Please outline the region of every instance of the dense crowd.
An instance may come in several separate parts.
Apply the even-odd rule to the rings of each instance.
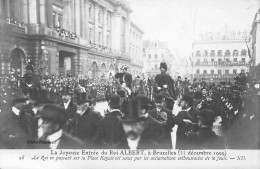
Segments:
[[[175,81],[166,73],[167,67],[165,63],[160,64],[161,73],[150,79],[137,77],[133,79],[131,74],[127,73],[127,67],[113,77],[92,80],[87,78],[79,77],[36,76],[30,68],[23,78],[19,78],[13,74],[0,77],[0,108],[1,114],[0,123],[1,127],[0,148],[97,148],[123,149],[127,148],[134,149],[217,149],[259,149],[259,104],[260,98],[259,81],[254,77],[241,73],[231,81],[210,84],[204,79],[189,81],[186,77],[183,81],[180,76]],[[96,101],[107,101],[108,107],[105,113],[94,111]]]

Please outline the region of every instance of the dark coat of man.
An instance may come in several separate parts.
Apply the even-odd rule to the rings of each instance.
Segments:
[[[88,108],[82,116],[77,115],[77,126],[75,134],[77,137],[84,141],[84,142],[88,148],[92,148],[93,145],[92,141],[97,132],[98,126],[102,117],[99,112],[95,111],[90,108]]]
[[[155,76],[155,83],[157,83],[159,88],[160,86],[163,89],[164,88],[163,85],[167,85],[167,88],[168,94],[171,96],[164,95],[165,97],[167,96],[167,98],[174,100],[176,99],[174,85],[174,81],[171,77],[170,75],[165,73],[166,74],[159,74]]]
[[[24,149],[29,147],[31,145],[27,144],[28,136],[26,133],[24,124],[22,120],[21,121],[21,116],[18,116],[14,114],[11,110],[6,110],[9,112],[1,112],[1,117],[0,122],[1,120],[0,127],[0,133],[1,131],[0,140],[0,148],[3,149]]]
[[[148,112],[152,117],[153,118],[158,121],[162,123],[164,130],[164,141],[162,142],[163,146],[163,147],[168,149],[172,148],[171,135],[172,129],[174,126],[175,125],[173,120],[173,116],[171,111],[163,107],[162,108],[159,113],[159,115],[156,108],[151,110]]]
[[[157,145],[157,147],[164,148],[164,146],[162,142],[164,141],[165,133],[164,128],[164,124],[155,119],[150,115],[148,115],[144,122],[144,130],[142,134],[142,138],[147,139],[149,139],[155,145]]]
[[[120,123],[119,117],[121,117],[121,112],[119,111],[113,111],[106,115],[100,122],[98,128],[97,133],[94,139],[94,143],[98,144],[97,145],[97,148],[101,148],[103,149],[110,148],[120,140],[124,134],[122,130],[119,130],[119,121]]]
[[[75,122],[76,118],[75,120],[76,117],[77,105],[71,101],[70,102],[67,108],[68,109],[65,109],[63,101],[60,105],[65,111],[66,117],[66,123],[64,127],[65,130],[71,134],[74,134],[76,125],[76,120]]]
[[[188,139],[190,140],[194,140],[194,149],[225,149],[225,145],[224,138],[220,136],[217,136],[213,130],[209,127],[202,127],[204,128],[199,128],[197,132],[192,133],[188,134]]]
[[[178,116],[173,117],[173,120],[176,125],[178,125],[178,127],[176,135],[176,149],[188,149],[194,146],[193,144],[194,140],[190,140],[187,138],[187,134],[194,131],[197,131],[198,127],[197,122],[198,124],[198,120],[197,116],[199,113],[199,111],[193,108],[192,108],[188,111],[181,111],[176,115]],[[185,120],[183,119],[190,120],[193,124],[182,121]]]
[[[165,72],[157,75],[156,75],[155,79],[155,83],[162,89],[158,91],[157,89],[154,90],[158,93],[159,92],[163,94],[164,96],[167,108],[167,109],[172,110],[173,108],[174,100],[176,100],[176,98],[174,86],[175,85],[174,81],[169,74],[165,74],[167,73]],[[162,70],[163,68],[166,72],[167,71],[167,66],[165,62],[162,62],[160,65],[160,69]],[[164,85],[167,85],[167,88],[164,88]]]

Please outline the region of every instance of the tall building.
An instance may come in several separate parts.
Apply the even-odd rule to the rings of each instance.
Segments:
[[[129,52],[131,23],[130,16],[132,10],[128,3],[124,0],[36,0],[32,1],[24,0],[0,0],[0,7],[0,74],[8,74],[12,68],[24,74],[25,70],[26,61],[31,60],[35,67],[36,73],[60,75],[65,75],[70,74],[74,76],[81,74],[93,78],[103,76],[107,76],[109,72],[117,71],[123,65],[128,65],[139,72],[139,68],[131,66],[138,61],[132,60]]]
[[[169,73],[172,77],[173,75],[173,71],[174,57],[173,55],[168,48],[168,44],[167,42],[155,41],[151,41],[147,40],[149,41],[144,41],[143,45],[144,49],[144,59],[143,72],[145,72],[146,73],[148,77],[159,74],[160,72],[160,63],[164,61],[165,62],[167,63],[167,69],[168,67],[167,73]]]
[[[245,40],[248,36],[248,33],[244,32],[243,33],[239,32],[226,32],[222,33],[209,33],[201,35],[199,39],[193,43],[192,48],[193,48],[192,57],[192,66],[193,78],[198,78],[196,79],[204,78],[213,82],[217,82],[219,81],[232,79],[237,74],[241,72],[248,72],[249,68],[249,64],[248,63],[250,59],[248,55],[248,52]]]
[[[131,21],[130,30],[130,40],[129,49],[130,59],[132,60],[131,64],[130,69],[131,72],[134,77],[136,76],[140,76],[142,73],[143,59],[142,61],[143,53],[142,54],[143,46],[143,36],[144,32],[135,24],[132,22]]]
[[[254,67],[258,66],[260,63],[260,8],[257,13],[256,13],[253,21],[252,28],[250,33],[251,39],[251,53],[252,57],[251,64],[252,66],[251,73],[255,74],[256,69],[255,71]]]

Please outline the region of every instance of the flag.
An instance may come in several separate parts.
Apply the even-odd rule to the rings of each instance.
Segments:
[[[189,57],[191,64],[192,68],[193,66],[193,62],[191,58],[191,56],[189,56]]]
[[[250,50],[248,46],[246,38],[245,37],[246,46],[247,44],[248,54],[248,55],[251,60],[251,55]]]

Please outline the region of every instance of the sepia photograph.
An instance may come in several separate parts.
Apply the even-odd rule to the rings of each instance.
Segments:
[[[260,0],[0,0],[0,168],[123,168],[172,168],[209,168],[259,168],[260,146],[259,140],[260,86]]]

